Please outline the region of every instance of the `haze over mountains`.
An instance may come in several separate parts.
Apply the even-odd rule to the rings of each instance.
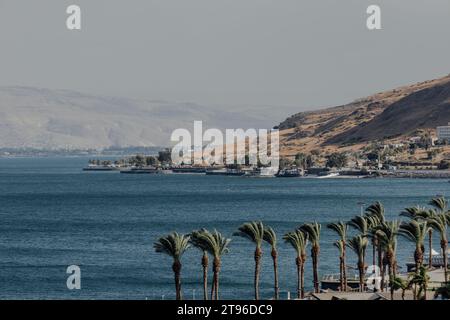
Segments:
[[[27,87],[0,87],[0,148],[75,149],[98,149],[112,147],[149,146],[170,146],[170,135],[174,129],[181,128],[192,130],[194,120],[203,120],[205,129],[211,127],[220,129],[231,128],[270,128],[294,111],[294,109],[282,109],[275,107],[249,107],[243,106],[227,107],[213,107],[187,103],[152,101],[90,95],[72,91],[42,89]]]
[[[99,149],[111,147],[134,147],[169,146],[172,130],[179,128],[185,128],[192,131],[193,120],[202,120],[205,128],[271,128],[276,123],[301,108],[281,108],[268,106],[248,107],[244,106],[224,107],[214,107],[188,103],[144,100],[90,95],[72,91],[42,89],[27,87],[0,87],[0,148],[73,149]],[[423,82],[375,94],[365,98],[356,100],[346,105],[313,111],[296,113],[280,123],[282,154],[294,154],[299,151],[306,151],[320,147],[324,148],[357,145],[361,146],[371,141],[406,137],[421,129],[433,129],[439,125],[446,125],[450,120],[450,75],[443,78]]]

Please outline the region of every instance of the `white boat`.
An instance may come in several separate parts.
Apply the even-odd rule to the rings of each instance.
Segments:
[[[323,179],[330,178],[334,178],[340,175],[339,174],[338,172],[331,172],[333,173],[329,173],[325,175],[320,175],[316,178]]]

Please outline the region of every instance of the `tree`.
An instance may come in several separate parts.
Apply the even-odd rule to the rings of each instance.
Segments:
[[[447,248],[448,244],[447,235],[447,228],[449,220],[448,215],[441,213],[443,214],[437,214],[428,219],[428,222],[432,228],[440,234],[440,242],[441,252],[443,257],[445,282],[449,281],[448,280],[448,267]]]
[[[277,259],[278,255],[277,248],[277,237],[275,231],[270,227],[266,227],[264,230],[264,234],[263,238],[271,247],[271,256],[273,261],[274,275],[274,297],[277,301],[279,297],[278,271],[278,263]]]
[[[216,299],[214,300],[219,300],[219,279],[222,257],[225,254],[229,252],[229,244],[231,240],[224,237],[221,233],[216,230],[209,232],[203,228],[204,232],[200,232],[197,236],[198,240],[201,244],[201,248],[205,248],[209,254],[210,254],[214,257],[213,264],[213,283],[211,293],[211,300]]]
[[[338,168],[338,169],[342,168],[346,166],[348,162],[348,158],[346,154],[344,153],[333,153],[329,155],[328,154],[327,159],[326,166],[329,168]]]
[[[399,228],[399,234],[415,244],[415,248],[414,257],[416,273],[418,273],[423,264],[424,254],[424,245],[425,239],[428,233],[429,227],[426,221],[424,222],[419,222],[414,220],[410,220],[412,221],[402,223]]]
[[[410,284],[419,287],[419,291],[418,292],[414,292],[414,296],[418,299],[423,292],[423,296],[422,298],[423,300],[427,300],[427,291],[428,285],[430,278],[427,273],[427,269],[426,268],[422,266],[417,273],[414,273],[410,281]]]
[[[314,289],[316,293],[319,293],[319,284],[318,267],[319,263],[320,245],[320,239],[321,225],[316,222],[305,224],[298,228],[307,234],[309,240],[311,244],[311,253],[313,269],[313,279]]]
[[[166,150],[159,151],[158,154],[158,158],[157,160],[162,164],[169,164],[172,162],[171,155],[171,150],[169,149],[164,149]]]
[[[295,250],[297,254],[296,256],[297,276],[297,294],[298,298],[303,299],[305,295],[304,284],[304,268],[306,260],[306,249],[308,241],[307,234],[299,230],[287,233],[283,238],[285,242],[290,244]]]
[[[335,223],[331,223],[327,225],[327,227],[337,233],[339,237],[339,241],[335,242],[334,245],[338,248],[340,255],[339,259],[340,261],[340,291],[347,291],[346,263],[346,247],[347,237],[348,225],[340,220],[339,222]]]
[[[399,215],[418,221],[426,221],[434,215],[436,213],[432,210],[428,210],[422,207],[416,206],[414,207],[405,208],[405,210]],[[428,259],[428,268],[432,269],[432,250],[433,230],[432,228],[428,228],[428,252],[429,250]]]
[[[402,290],[402,300],[405,300],[405,292],[408,288],[409,287],[409,283],[401,278],[399,277],[395,277],[392,282],[393,291]]]
[[[399,222],[395,220],[396,221],[386,221],[382,223],[376,227],[376,234],[384,251],[388,267],[388,272],[390,281],[391,293],[391,297],[393,294],[392,281],[396,275],[396,263],[397,236],[399,233]],[[384,269],[382,272],[384,273]]]
[[[368,238],[362,235],[357,235],[357,236],[353,238],[348,240],[348,245],[358,257],[357,268],[358,266],[359,278],[359,286],[360,292],[364,292],[364,285],[365,263],[365,254],[368,243]]]
[[[238,228],[238,232],[234,233],[235,236],[239,236],[247,239],[253,242],[256,246],[254,254],[255,265],[254,282],[255,299],[259,301],[259,283],[261,258],[263,253],[262,250],[262,243],[264,236],[264,226],[262,222],[256,221],[245,223]]]
[[[380,270],[384,270],[383,269],[385,265],[383,262],[383,253],[379,238],[376,232],[376,227],[381,224],[385,222],[385,208],[381,202],[377,201],[368,207],[365,211],[365,215],[368,219],[369,229],[369,234],[372,240],[373,250],[373,263],[375,266],[375,259],[376,251],[378,254],[378,266]],[[384,290],[384,271],[382,274],[382,280],[381,289]]]
[[[203,252],[201,263],[203,270],[203,286],[204,300],[208,300],[207,277],[209,260],[208,255],[208,247],[204,240],[204,234],[209,232],[205,229],[200,229],[202,230],[193,231],[190,236],[190,241],[193,246],[198,248],[199,249]]]
[[[145,158],[146,164],[148,166],[157,166],[158,162],[159,161],[155,158],[157,157],[151,156],[149,156]]]
[[[185,251],[190,247],[189,242],[190,237],[187,235],[179,234],[175,232],[164,237],[159,238],[154,244],[154,248],[156,252],[165,254],[173,258],[173,262],[172,269],[174,273],[176,293],[176,300],[182,300],[181,285],[181,268],[182,270],[181,258]]]

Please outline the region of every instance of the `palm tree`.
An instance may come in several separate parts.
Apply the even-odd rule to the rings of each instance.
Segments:
[[[201,230],[194,231],[191,233],[190,238],[190,243],[195,247],[199,249],[203,252],[203,254],[201,262],[203,270],[203,288],[204,300],[208,300],[207,282],[208,264],[209,264],[208,251],[207,245],[204,240],[204,234],[209,232],[205,229],[199,229]]]
[[[154,248],[156,252],[166,254],[173,258],[173,262],[172,269],[174,273],[176,293],[176,300],[182,300],[181,285],[181,268],[182,270],[181,258],[185,251],[190,247],[189,243],[190,235],[183,235],[175,232],[164,237],[159,238],[154,244]]]
[[[393,291],[402,290],[402,300],[405,300],[405,292],[408,288],[409,287],[409,283],[401,278],[399,277],[395,277],[392,282]]]
[[[444,268],[445,282],[449,281],[448,280],[448,269],[447,248],[448,244],[447,235],[447,230],[449,219],[447,215],[443,213],[437,214],[428,219],[430,226],[440,234],[440,243],[444,264]]]
[[[369,220],[370,221],[368,217],[360,216],[355,216],[355,217],[351,219],[348,223],[348,225],[356,230],[360,233],[364,235],[368,234],[370,224]]]
[[[346,251],[346,244],[347,243],[342,240],[338,240],[333,243],[333,244],[339,251],[340,256],[339,260],[340,260],[339,266],[340,274],[340,291],[347,291],[346,278],[346,265],[345,261]]]
[[[348,225],[358,231],[362,235],[366,235],[372,237],[373,251],[373,265],[377,264],[376,263],[376,248],[378,248],[378,265],[381,271],[382,267],[382,253],[378,239],[378,238],[375,232],[375,227],[380,223],[377,217],[373,215],[369,216],[367,215],[365,216],[356,216],[349,221]]]
[[[358,235],[348,241],[348,245],[354,252],[357,255],[358,259],[357,265],[359,273],[359,286],[360,292],[364,292],[364,285],[365,263],[365,255],[366,249],[368,245],[368,238],[362,235]]]
[[[260,269],[260,265],[262,254],[262,243],[264,236],[264,226],[262,222],[256,221],[245,223],[238,228],[238,232],[234,233],[234,235],[246,238],[255,243],[256,246],[254,254],[255,265],[254,282],[255,299],[259,301],[259,283]]]
[[[439,197],[434,198],[428,203],[432,206],[439,212],[437,213],[443,213],[447,212],[448,205],[448,201],[443,197],[441,196]]]
[[[339,241],[335,242],[334,244],[338,249],[340,253],[340,291],[347,291],[346,263],[346,247],[347,237],[348,225],[340,220],[339,222],[335,223],[331,223],[327,225],[328,228],[336,232],[339,237]]]
[[[415,248],[414,257],[416,273],[418,273],[423,264],[424,254],[424,245],[425,239],[428,233],[429,227],[426,221],[424,222],[419,222],[415,220],[410,220],[412,221],[402,223],[399,228],[399,234],[415,244]]]
[[[373,265],[377,265],[381,270],[382,266],[382,254],[383,256],[381,245],[380,247],[380,242],[376,233],[376,227],[381,223],[379,219],[375,216],[367,216],[366,218],[368,221],[368,237],[371,238],[372,246],[372,263]],[[377,262],[377,252],[378,254],[378,265]]]
[[[400,215],[400,216],[404,216],[409,218],[413,220],[421,221],[425,221],[432,217],[435,213],[434,210],[426,210],[428,209],[421,207],[417,206],[415,207],[405,208],[405,209]],[[433,229],[429,227],[428,234],[428,268],[432,269],[432,251],[433,251],[432,247],[432,243]]]
[[[387,262],[388,267],[388,271],[390,282],[391,292],[391,296],[393,296],[392,282],[396,275],[396,258],[397,240],[397,236],[399,232],[399,222],[396,220],[388,222],[386,221],[376,227],[376,233],[382,247],[385,253],[385,257]],[[384,278],[385,271],[383,266],[382,277]]]
[[[313,279],[314,289],[316,293],[319,293],[319,284],[318,267],[319,263],[320,243],[320,237],[321,225],[316,222],[305,224],[298,228],[304,232],[308,235],[308,239],[311,243],[311,253],[313,269]]]
[[[277,248],[277,239],[275,231],[270,227],[266,227],[264,231],[264,235],[263,238],[271,247],[271,254],[273,262],[274,274],[274,296],[275,300],[278,300],[279,296],[278,272],[278,264],[277,259],[278,255]]]
[[[383,204],[380,202],[375,202],[375,203],[369,206],[366,210],[366,216],[371,217],[376,217],[380,223],[386,222],[385,221],[385,210]]]
[[[303,299],[305,291],[304,288],[304,267],[306,259],[306,249],[308,241],[307,238],[307,234],[299,230],[295,230],[297,231],[287,233],[283,238],[285,242],[290,244],[296,251],[297,255],[296,259],[297,273],[297,294],[298,298]]]
[[[428,285],[430,278],[427,273],[427,269],[426,268],[422,266],[419,270],[419,272],[414,274],[410,280],[410,284],[420,287],[418,293],[414,292],[414,296],[419,298],[422,292],[423,294],[422,300],[427,300],[427,291]]]
[[[378,266],[381,270],[383,267],[383,254],[380,242],[377,235],[374,231],[376,226],[385,222],[385,209],[382,203],[377,201],[366,209],[365,215],[370,218],[369,223],[369,229],[370,229],[373,247],[373,265],[375,265],[375,255],[376,255],[375,251],[378,251]]]
[[[216,230],[212,232],[205,230],[201,232],[196,235],[198,238],[197,242],[201,243],[201,248],[203,248],[210,254],[214,257],[213,262],[213,282],[211,292],[211,300],[216,299],[214,300],[219,300],[219,277],[221,265],[222,256],[229,252],[229,244],[231,240],[224,237],[221,233]]]

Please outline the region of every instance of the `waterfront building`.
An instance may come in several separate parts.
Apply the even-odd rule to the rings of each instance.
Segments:
[[[437,136],[439,141],[442,141],[447,140],[445,141],[450,141],[450,124],[449,122],[447,126],[441,126],[437,127]]]

